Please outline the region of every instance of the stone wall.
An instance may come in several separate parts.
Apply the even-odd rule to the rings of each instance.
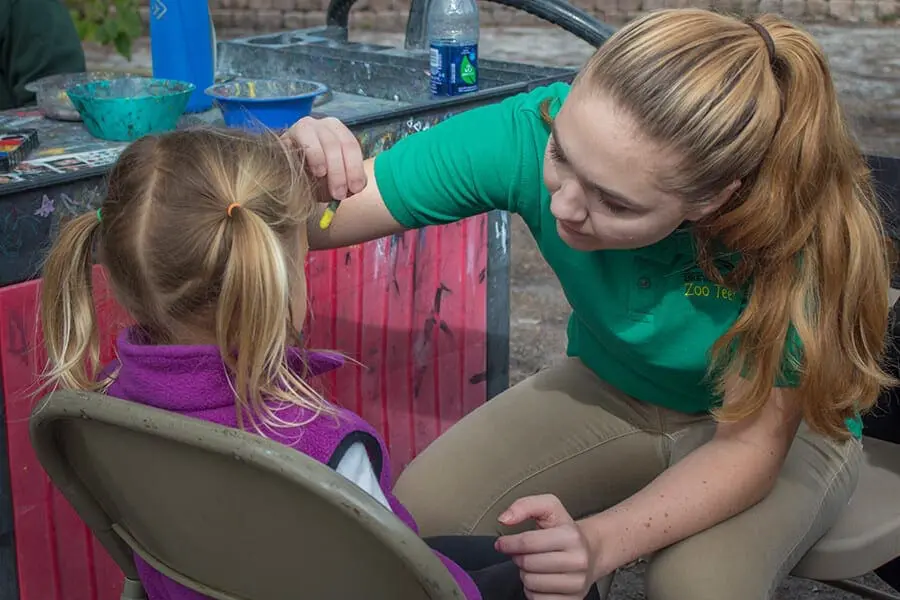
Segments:
[[[598,17],[611,23],[619,24],[643,11],[666,7],[682,7],[695,6],[745,14],[764,12],[778,12],[790,18],[805,21],[830,21],[896,24],[900,15],[900,0],[574,0],[575,4],[590,11]],[[215,20],[221,30],[272,31],[302,28],[324,24],[324,12],[330,0],[209,0]],[[351,12],[351,29],[369,29],[400,32],[405,26],[409,0],[358,0]],[[480,1],[482,26],[538,25],[543,22],[528,14],[488,2]]]

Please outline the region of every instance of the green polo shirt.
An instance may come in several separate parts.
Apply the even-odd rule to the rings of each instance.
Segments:
[[[729,290],[709,280],[698,266],[690,232],[681,229],[652,246],[631,250],[583,252],[572,249],[559,238],[550,208],[550,195],[543,182],[543,157],[550,130],[540,117],[540,105],[550,98],[551,115],[558,111],[569,90],[568,84],[558,83],[495,104],[462,113],[430,129],[405,138],[375,159],[375,176],[387,208],[398,222],[408,228],[447,223],[495,209],[507,210],[522,215],[544,257],[557,276],[573,310],[568,327],[568,354],[579,358],[602,379],[641,401],[688,413],[705,413],[720,402],[708,372],[712,344],[731,327],[743,308],[745,297],[740,290]],[[778,385],[797,385],[798,360],[787,360]],[[731,254],[715,260],[722,272],[732,269],[737,258]]]

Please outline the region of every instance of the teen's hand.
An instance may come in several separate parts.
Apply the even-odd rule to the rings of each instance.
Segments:
[[[366,185],[366,175],[364,170],[362,149],[352,132],[340,121],[332,117],[323,118],[303,117],[285,133],[285,138],[305,153],[307,167],[311,174],[318,178],[326,178],[329,196],[322,201],[343,200],[348,196],[362,191]]]
[[[507,511],[500,515],[499,520],[503,525],[512,526],[532,519],[538,529],[499,538],[496,543],[497,550],[509,555],[519,568],[528,600],[583,600],[593,582],[593,557],[587,540],[578,523],[574,521],[557,497],[552,495],[540,495],[521,498],[512,504]]]

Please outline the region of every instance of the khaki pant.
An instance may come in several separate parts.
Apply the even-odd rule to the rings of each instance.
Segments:
[[[511,388],[463,419],[424,451],[401,475],[394,490],[418,521],[423,536],[450,534],[495,534],[500,532],[496,517],[514,500],[525,495],[555,493],[575,518],[597,513],[635,493],[674,463],[711,438],[715,425],[709,416],[684,414],[639,402],[604,383],[577,359],[569,359]],[[654,554],[648,567],[646,589],[649,600],[765,600],[808,550],[830,528],[855,489],[862,448],[858,440],[840,443],[818,436],[802,424],[773,491],[763,501],[731,519]]]

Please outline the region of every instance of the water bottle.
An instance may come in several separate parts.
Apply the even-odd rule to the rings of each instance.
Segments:
[[[186,112],[201,112],[212,108],[212,98],[205,95],[205,90],[214,83],[216,54],[214,29],[207,0],[150,0],[150,29],[153,77],[186,81],[194,84],[196,88],[187,105]]]
[[[427,18],[427,28],[430,47],[430,62],[431,92],[434,97],[447,97],[472,92],[478,90],[478,66],[479,14],[476,0],[431,0]]]

